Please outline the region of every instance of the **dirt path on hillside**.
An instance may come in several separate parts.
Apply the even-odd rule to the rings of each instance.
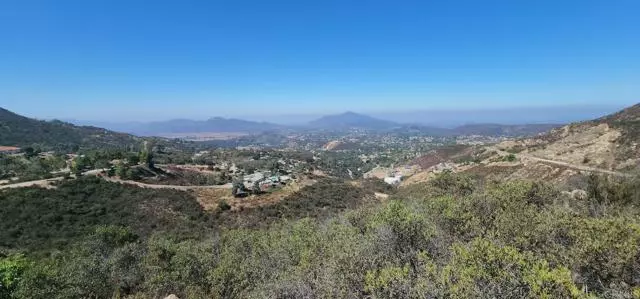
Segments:
[[[625,177],[629,177],[632,175],[624,173],[605,169],[604,169],[581,165],[572,164],[567,162],[552,160],[533,156],[524,154],[517,154],[522,158],[532,160],[532,161],[548,163],[583,171],[600,173],[605,174]]]
[[[212,189],[232,189],[232,184],[230,183],[223,185],[192,186],[170,185],[148,184],[134,181],[103,177],[107,181],[117,183],[133,185],[143,188],[158,189],[171,189],[185,191],[191,190]]]
[[[123,184],[134,185],[142,188],[159,189],[170,189],[186,191],[192,190],[213,189],[232,189],[232,184],[219,185],[199,186],[191,186],[169,185],[165,185],[147,184],[139,182],[127,180],[122,180],[114,178],[103,177],[106,181]],[[0,189],[17,188],[31,187],[36,186],[46,188],[52,188],[51,183],[63,180],[63,177],[57,177],[55,178],[47,179],[30,181],[11,184],[5,185],[0,185]],[[94,173],[87,173],[84,175],[94,175]]]
[[[55,177],[57,178],[45,179],[41,180],[29,181],[17,183],[5,185],[0,185],[0,189],[19,188],[37,186],[45,188],[52,188],[51,184],[50,183],[63,180],[63,177]]]
[[[583,165],[575,164],[562,161],[553,160],[539,157],[524,153],[516,153],[515,156],[525,160],[529,160],[535,162],[539,162],[557,165],[576,170],[598,173],[611,175],[623,177],[629,177],[633,176],[627,173],[626,173],[605,169]],[[486,149],[495,151],[499,156],[504,157],[513,154],[492,146],[490,146]]]

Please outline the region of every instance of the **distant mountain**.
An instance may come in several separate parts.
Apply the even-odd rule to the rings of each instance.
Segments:
[[[452,128],[446,128],[412,124],[414,125],[403,125],[392,130],[397,133],[402,132],[409,134],[416,133],[434,136],[461,136],[476,135],[502,137],[525,137],[534,136],[548,131],[554,128],[562,126],[557,124],[534,124],[514,125],[492,124],[470,124]]]
[[[506,136],[513,137],[532,136],[549,131],[563,125],[557,124],[534,124],[514,125],[492,124],[468,124],[452,129],[452,133],[456,135],[472,135],[495,136]]]
[[[198,120],[180,119],[143,123],[139,122],[119,123],[104,123],[105,127],[124,132],[144,136],[157,136],[181,134],[196,133],[257,133],[284,128],[286,126],[263,122],[258,122],[229,118],[216,117],[202,121]]]
[[[315,128],[330,129],[334,130],[355,128],[360,129],[378,130],[391,129],[400,125],[396,123],[375,118],[365,115],[352,112],[348,112],[340,114],[324,116],[309,123],[309,126]]]
[[[340,114],[324,116],[310,122],[305,126],[290,126],[265,122],[250,121],[240,119],[216,117],[206,120],[200,120],[178,119],[145,123],[141,122],[130,122],[116,123],[69,120],[78,125],[85,125],[90,124],[107,128],[111,130],[133,134],[140,136],[170,136],[174,137],[181,134],[224,133],[248,133],[252,134],[285,130],[310,129],[338,130],[359,129],[378,131],[417,133],[435,136],[481,135],[490,136],[504,136],[519,137],[535,135],[559,126],[554,124],[528,124],[522,125],[482,124],[471,124],[453,128],[445,128],[412,123],[402,123],[390,121],[352,112],[348,112]]]
[[[135,146],[139,146],[142,141],[141,138],[127,134],[115,132],[100,128],[88,126],[78,126],[57,120],[49,121],[45,121],[28,118],[17,114],[5,109],[0,108],[0,145],[21,147],[34,146],[46,149],[69,149],[77,147],[84,148],[106,148]]]
[[[580,105],[562,105],[531,107],[524,107],[484,108],[419,110],[388,112],[381,112],[370,114],[371,116],[401,123],[413,123],[432,126],[437,126],[451,128],[471,123],[476,124],[489,124],[487,123],[516,125],[521,124],[565,124],[590,119],[594,119],[606,114],[614,113],[624,108],[624,105],[614,104],[610,104],[590,105],[582,104]]]
[[[457,127],[453,129],[415,124],[400,123],[384,120],[361,114],[351,112],[347,112],[342,114],[332,115],[322,117],[309,123],[310,127],[316,128],[340,130],[341,129],[353,129],[351,128],[374,130],[390,130],[421,133],[436,136],[480,135],[489,136],[505,136],[514,137],[533,136],[548,131],[562,125],[554,124],[534,124],[514,125],[492,124],[485,123],[481,124],[470,124]]]

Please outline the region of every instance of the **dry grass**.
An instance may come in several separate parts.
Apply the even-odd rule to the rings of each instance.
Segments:
[[[614,153],[616,150],[616,141],[621,135],[621,131],[611,128],[606,124],[601,124],[596,126],[582,127],[579,129],[572,129],[565,127],[562,138],[545,146],[528,152],[533,156],[580,165],[604,168],[607,169],[615,169],[616,162]]]
[[[270,205],[282,201],[288,196],[298,191],[303,187],[312,185],[317,181],[308,179],[303,179],[298,181],[294,181],[284,187],[259,195],[252,195],[242,198],[235,198],[232,194],[230,189],[204,189],[194,190],[195,196],[202,207],[206,210],[216,210],[222,201],[226,202],[231,207],[230,211],[234,212]]]

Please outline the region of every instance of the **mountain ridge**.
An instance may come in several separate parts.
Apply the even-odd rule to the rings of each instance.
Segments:
[[[313,128],[334,129],[368,129],[372,130],[381,129],[390,129],[399,126],[399,124],[394,122],[380,119],[366,115],[348,111],[340,114],[326,115],[311,121],[307,125]]]
[[[29,118],[0,107],[0,145],[5,146],[30,147],[38,148],[42,150],[57,150],[74,152],[80,149],[128,148],[139,148],[143,141],[153,141],[177,146],[183,143],[156,137],[142,137],[89,125],[78,125],[54,119],[48,121]]]
[[[286,125],[263,121],[254,121],[235,118],[214,117],[204,120],[195,120],[179,118],[164,121],[144,122],[110,123],[94,123],[97,125],[111,130],[143,136],[160,136],[168,134],[209,133],[245,133],[252,134],[284,130],[340,130],[359,129],[375,131],[385,131],[404,130],[437,136],[482,135],[517,137],[537,135],[562,125],[559,124],[510,124],[488,123],[474,123],[448,128],[415,123],[401,123],[378,118],[363,114],[348,111],[340,114],[326,115],[310,121],[305,124],[295,125]],[[71,121],[76,124],[81,125],[91,124],[91,122]]]

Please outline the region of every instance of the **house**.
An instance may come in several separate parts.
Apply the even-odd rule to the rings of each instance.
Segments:
[[[400,184],[402,180],[402,176],[400,175],[396,175],[394,176],[388,176],[384,178],[384,182],[390,185],[396,185],[396,186]]]
[[[259,172],[255,172],[255,173],[249,175],[245,175],[243,178],[243,185],[248,189],[254,188],[253,187],[256,182],[261,182],[265,179],[265,175],[263,173]]]
[[[243,184],[245,188],[251,190],[255,188],[256,184],[257,184],[262,192],[270,188],[284,185],[293,178],[289,176],[283,175],[271,175],[269,171],[264,171],[262,172],[257,172],[243,177]]]
[[[55,153],[54,151],[49,151],[45,152],[41,152],[37,155],[41,158],[46,158],[51,157],[56,154]]]
[[[20,152],[20,148],[19,147],[7,146],[0,146],[0,153],[3,154],[16,154]]]

